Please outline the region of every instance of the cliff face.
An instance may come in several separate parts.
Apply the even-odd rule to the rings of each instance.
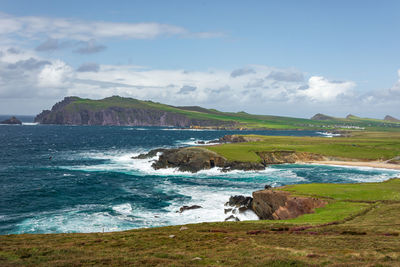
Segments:
[[[106,125],[129,126],[174,126],[179,127],[202,126],[220,126],[222,123],[216,120],[203,120],[190,118],[182,114],[154,108],[144,107],[142,103],[136,106],[132,104],[132,107],[126,105],[110,105],[98,106],[83,104],[79,102],[82,99],[75,97],[66,97],[64,100],[54,105],[51,110],[45,110],[36,116],[35,121],[41,124],[53,124],[76,125]]]
[[[304,214],[313,213],[316,208],[324,207],[328,203],[327,201],[315,198],[292,196],[287,192],[282,191],[264,190],[253,192],[252,210],[258,215],[260,219],[281,220],[295,218],[299,216]]]

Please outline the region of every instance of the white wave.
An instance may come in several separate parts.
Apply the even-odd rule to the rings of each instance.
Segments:
[[[188,146],[202,146],[211,145],[207,143],[210,141],[215,140],[215,139],[204,140],[200,139],[191,138],[188,140],[179,140],[175,142],[178,146],[183,146],[181,145]],[[198,142],[200,142],[205,142],[202,144]]]
[[[206,185],[188,186],[190,185],[180,185],[174,184],[166,180],[163,184],[159,185],[159,188],[164,191],[171,191],[181,195],[190,196],[190,200],[178,203],[177,202],[173,203],[168,207],[166,208],[167,213],[162,215],[171,225],[194,223],[224,221],[228,216],[224,211],[226,207],[225,204],[228,201],[230,196],[235,195],[251,195],[251,190],[233,188],[213,188]],[[259,218],[252,212],[247,212],[239,215],[240,220],[256,220]],[[202,208],[183,211],[182,213],[176,212],[184,205],[190,206],[195,205],[200,205]]]
[[[337,134],[328,132],[315,132],[318,134],[322,135],[322,136],[330,138],[335,137],[341,136],[341,134]]]
[[[39,125],[39,123],[31,122],[22,122],[22,125],[31,126]]]
[[[125,203],[123,204],[117,205],[112,207],[112,209],[118,213],[122,214],[123,215],[131,215],[132,213],[132,207],[130,203]]]
[[[79,205],[73,208],[55,211],[56,212],[45,212],[37,214],[33,214],[30,218],[26,219],[17,225],[17,229],[14,233],[52,233],[89,232],[108,232],[126,230],[139,227],[139,225],[135,226],[133,218],[123,214],[116,216],[111,215],[109,212],[104,211],[100,212],[95,210],[104,208],[104,205]]]
[[[123,128],[123,130],[132,130],[143,131],[150,130],[152,129],[142,128]]]

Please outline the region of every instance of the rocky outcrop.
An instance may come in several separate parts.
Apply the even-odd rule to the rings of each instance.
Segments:
[[[295,218],[301,215],[310,213],[314,213],[315,208],[319,208],[325,206],[328,202],[325,200],[314,198],[294,196],[291,196],[289,192],[282,191],[268,190],[261,190],[259,191],[253,192],[252,210],[255,212],[260,219],[279,220]]]
[[[6,120],[0,122],[0,124],[5,124],[20,125],[22,124],[22,122],[14,116],[12,116],[12,117]]]
[[[42,124],[88,125],[149,126],[164,126],[187,127],[200,127],[204,126],[215,127],[223,126],[230,127],[235,126],[235,122],[220,121],[211,119],[196,119],[187,116],[174,107],[160,104],[154,105],[154,102],[142,101],[136,99],[115,96],[99,100],[82,99],[78,97],[66,97],[61,101],[54,105],[51,110],[45,110],[35,117],[35,122]]]
[[[220,167],[222,171],[239,170],[249,171],[250,170],[264,170],[266,166],[276,164],[329,160],[326,157],[316,154],[304,152],[288,151],[279,151],[257,152],[257,154],[260,158],[260,162],[229,161],[225,158],[214,152],[202,147],[185,147],[187,148],[163,149],[156,149],[144,154],[137,156],[131,158],[136,159],[154,158],[158,153],[162,153],[156,161],[152,165],[153,169],[172,168],[177,168],[181,171],[197,172],[201,170],[208,169],[215,167]]]
[[[167,168],[169,167],[173,168],[177,168],[181,171],[197,172],[204,169],[209,169],[215,167],[224,167],[227,162],[225,158],[221,156],[216,153],[206,149],[198,147],[189,147],[187,148],[169,149],[163,152],[163,153],[156,162],[151,165],[155,169]]]
[[[188,206],[184,205],[186,206],[182,206],[179,211],[179,213],[181,213],[187,210],[199,209],[202,208],[201,206],[197,205]]]
[[[195,172],[216,167],[222,168],[222,171],[239,170],[261,170],[265,169],[265,165],[260,162],[250,162],[230,161],[216,153],[205,148],[197,147],[185,147],[187,148],[163,149],[153,150],[146,154],[140,155],[133,158],[148,158],[154,156],[158,152],[162,152],[157,161],[152,164],[153,169],[172,168],[177,168],[181,171]]]
[[[240,221],[238,215],[249,211],[253,212],[252,209],[252,201],[253,201],[252,197],[248,197],[241,195],[236,195],[230,197],[229,201],[225,203],[225,207],[224,212],[225,213],[227,217],[224,221]]]
[[[257,152],[257,154],[262,160],[264,165],[280,164],[289,163],[303,162],[310,161],[317,161],[326,160],[326,158],[318,154],[309,153],[307,152],[285,151],[270,151],[266,152]]]

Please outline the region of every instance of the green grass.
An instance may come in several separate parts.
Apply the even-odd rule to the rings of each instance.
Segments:
[[[335,201],[322,208],[317,208],[314,213],[310,214],[306,214],[293,219],[286,220],[284,221],[293,224],[311,224],[311,225],[328,223],[331,222],[343,221],[347,218],[354,216],[362,212],[368,208],[370,208],[371,204],[353,202]]]
[[[318,154],[330,157],[337,157],[361,160],[387,160],[400,155],[400,133],[396,132],[364,132],[362,133],[353,133],[352,137],[342,138],[306,137],[274,136],[256,136],[263,141],[244,143],[235,143],[210,146],[206,148],[217,153],[232,161],[235,160],[242,161],[257,162],[261,160],[256,153],[261,152],[287,150],[301,152],[306,152]]]
[[[283,190],[291,192],[298,195],[317,196],[328,198],[332,198],[336,200],[366,201],[400,201],[400,179],[392,179],[387,181],[379,183],[346,184],[301,184],[286,186]]]
[[[332,198],[327,206],[318,209],[312,214],[307,214],[294,219],[282,221],[258,221],[203,223],[185,225],[188,229],[182,230],[177,226],[134,230],[110,233],[74,234],[31,234],[0,236],[0,266],[91,266],[95,265],[122,266],[285,266],[400,266],[400,244],[399,240],[400,228],[400,202],[394,194],[400,191],[400,179],[380,183],[333,185],[317,184],[288,186],[280,189],[287,190],[302,195],[315,195]],[[376,203],[356,202],[367,201]],[[392,200],[390,202],[380,200]]]

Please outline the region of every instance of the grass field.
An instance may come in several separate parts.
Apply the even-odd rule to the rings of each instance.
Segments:
[[[211,146],[206,147],[230,160],[257,162],[261,160],[257,153],[258,152],[287,150],[292,151],[314,153],[330,157],[337,157],[361,160],[387,160],[400,155],[400,132],[353,132],[351,137],[341,138],[309,137],[273,136],[256,136],[263,141],[244,143],[234,143]]]
[[[307,184],[284,187],[279,190],[288,190],[296,194],[329,197],[330,202],[326,207],[317,209],[315,213],[304,215],[294,219],[282,221],[254,221],[192,224],[183,229],[179,226],[135,230],[111,233],[73,234],[32,234],[0,236],[0,266],[85,266],[94,265],[135,266],[139,265],[154,266],[309,266],[400,266],[400,203],[399,199],[400,189],[400,179],[393,179],[382,183],[356,184]]]

